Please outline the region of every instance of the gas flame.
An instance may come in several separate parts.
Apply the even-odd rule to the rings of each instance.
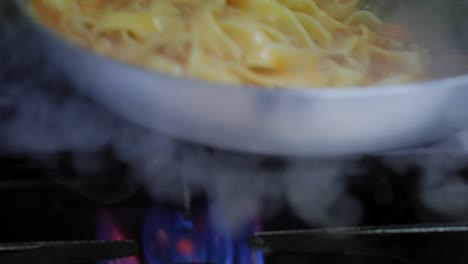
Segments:
[[[264,264],[263,253],[260,251],[250,249],[245,239],[242,239],[237,244],[237,248],[238,252],[237,252],[236,256],[239,256],[238,264]],[[247,237],[253,234],[253,233],[261,231],[262,227],[260,222],[257,218],[253,223],[247,226],[243,233],[243,237]]]
[[[263,257],[261,253],[250,250],[247,245],[245,236],[259,230],[260,225],[256,223],[251,227],[246,228],[244,235],[238,240],[234,240],[232,236],[223,225],[219,215],[215,214],[210,210],[199,210],[192,219],[185,219],[183,213],[176,210],[163,209],[159,208],[152,208],[147,215],[143,232],[143,247],[145,256],[149,264],[180,263],[212,263],[235,264],[263,264]]]
[[[127,238],[122,231],[114,221],[110,214],[107,210],[99,211],[98,219],[97,238],[99,240],[126,240]],[[114,260],[110,260],[101,262],[98,264],[140,264],[140,262],[135,256]]]

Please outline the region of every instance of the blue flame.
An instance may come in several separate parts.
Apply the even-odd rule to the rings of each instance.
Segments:
[[[248,237],[261,230],[260,222],[255,220],[248,223],[242,231],[234,240],[224,224],[223,212],[218,210],[200,210],[191,220],[185,219],[181,211],[161,208],[152,208],[146,215],[142,236],[143,250],[148,264],[198,263],[235,264],[265,264],[262,253],[249,248],[247,242]],[[97,238],[101,240],[121,240],[129,238],[135,238],[135,236],[128,237],[114,220],[110,212],[106,210],[101,210],[98,216],[97,223]],[[98,264],[142,264],[135,256],[112,261],[103,261]],[[133,215],[129,212],[128,216]]]
[[[262,251],[250,249],[247,243],[247,238],[257,232],[261,231],[261,227],[259,221],[253,221],[252,224],[246,226],[244,230],[243,234],[236,244],[236,250],[237,248],[236,256],[240,256],[237,262],[239,264],[264,264],[264,259]]]
[[[202,211],[190,220],[185,219],[180,211],[158,208],[152,208],[147,215],[143,230],[143,248],[145,257],[149,264],[191,263],[208,263],[233,264],[233,250],[234,246],[232,238],[228,232],[218,224],[214,223],[214,219],[208,210]]]

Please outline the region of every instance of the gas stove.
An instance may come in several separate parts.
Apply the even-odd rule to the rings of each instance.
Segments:
[[[467,257],[462,247],[467,241],[468,199],[468,137],[466,132],[438,144],[410,150],[366,156],[314,158],[267,157],[228,152],[182,142],[157,134],[124,120],[75,92],[57,68],[48,64],[32,38],[32,34],[10,12],[8,16],[11,21],[0,25],[0,57],[2,61],[0,76],[0,206],[0,243],[19,243],[41,241],[47,244],[0,244],[0,252],[15,253],[34,247],[52,252],[76,246],[75,254],[85,242],[104,241],[135,241],[139,247],[139,252],[127,252],[130,257],[112,261],[131,264],[198,263],[254,264],[261,263],[402,263],[466,263]],[[41,258],[34,258],[39,264]]]
[[[414,195],[420,193],[424,169],[414,164],[403,169],[388,165],[388,158],[368,157],[353,162],[362,164],[359,170],[354,170],[346,180],[346,191],[360,206],[360,218],[352,228],[340,228],[338,223],[325,225],[318,221],[314,223],[303,216],[297,208],[284,204],[272,212],[259,211],[244,219],[241,225],[229,225],[226,209],[213,202],[205,195],[191,195],[189,200],[169,201],[165,199],[159,199],[129,172],[125,173],[125,165],[109,160],[107,166],[94,176],[84,175],[72,165],[72,155],[60,154],[51,163],[51,157],[4,156],[0,159],[2,223],[0,227],[1,236],[0,243],[34,241],[119,241],[132,240],[139,244],[140,251],[134,256],[121,259],[116,262],[133,264],[156,263],[282,263],[286,260],[296,263],[441,263],[464,263],[466,256],[461,246],[468,242],[468,225],[464,225],[464,210],[449,214],[445,211],[437,211],[421,198]],[[263,169],[273,173],[289,165],[277,160],[263,161]],[[309,206],[324,206],[317,201]],[[465,174],[461,167],[459,177],[463,178]],[[419,161],[423,157],[411,157]]]

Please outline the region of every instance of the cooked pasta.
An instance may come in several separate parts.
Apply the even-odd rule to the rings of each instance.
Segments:
[[[425,53],[403,42],[398,26],[385,25],[376,15],[360,8],[360,0],[32,0],[31,11],[46,25],[70,40],[97,53],[131,64],[167,74],[227,84],[252,85],[268,87],[284,87],[319,88],[412,82],[422,80],[425,74]]]

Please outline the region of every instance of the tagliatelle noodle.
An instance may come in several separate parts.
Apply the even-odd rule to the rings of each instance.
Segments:
[[[383,23],[378,17],[369,11],[361,10],[359,0],[164,0],[31,0],[31,11],[51,29],[70,40],[97,53],[124,62],[167,74],[227,84],[244,84],[268,87],[303,88],[321,88],[351,86],[366,86],[374,84],[390,84],[419,81],[424,78],[425,70],[423,54],[419,50],[407,49],[401,40],[384,36],[379,30]],[[389,40],[393,45],[386,44]]]

